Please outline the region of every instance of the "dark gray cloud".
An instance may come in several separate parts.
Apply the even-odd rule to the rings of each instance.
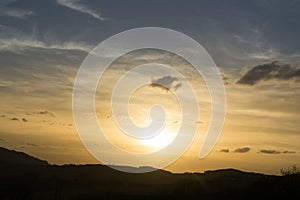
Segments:
[[[220,152],[229,153],[229,149],[221,149]]]
[[[287,64],[281,64],[277,62],[271,62],[273,63],[268,63],[260,65],[255,66],[253,67],[244,74],[237,82],[239,84],[249,85],[251,86],[256,84],[260,81],[264,81],[272,79],[285,80],[291,80],[300,81],[300,68],[294,68]]]
[[[176,84],[173,88],[175,90],[176,90],[182,86],[182,83],[180,83]]]
[[[264,149],[260,150],[260,153],[269,154],[280,154],[281,152],[276,150]]]
[[[250,151],[250,148],[248,147],[244,147],[242,148],[238,148],[233,151],[236,153],[245,153]]]
[[[168,91],[169,90],[175,90],[182,86],[182,84],[177,82],[180,80],[176,77],[169,76],[165,76],[151,81],[151,85],[150,83],[149,86],[155,88],[155,87],[163,89]]]

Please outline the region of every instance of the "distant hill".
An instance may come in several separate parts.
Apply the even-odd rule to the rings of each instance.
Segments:
[[[42,199],[44,200],[69,199],[170,199],[241,199],[282,198],[286,199],[290,198],[299,199],[300,175],[286,176],[274,176],[245,172],[234,169],[224,169],[212,171],[207,171],[204,173],[193,173],[175,174],[163,170],[159,170],[142,174],[133,174],[120,172],[103,165],[65,165],[61,166],[51,165],[46,162],[22,153],[2,148],[0,148],[0,189],[1,199]]]
[[[46,161],[41,160],[28,155],[22,152],[18,152],[13,150],[9,150],[5,148],[0,147],[0,164],[3,165],[5,164],[10,165],[15,165],[13,164],[20,165],[48,165],[48,162]]]

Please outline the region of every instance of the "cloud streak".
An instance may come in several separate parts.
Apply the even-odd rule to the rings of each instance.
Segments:
[[[86,5],[84,4],[79,0],[57,0],[57,2],[58,4],[69,8],[75,10],[89,15],[99,20],[104,20],[104,18],[98,13],[94,10],[90,8]]]
[[[250,151],[250,148],[248,147],[244,147],[242,148],[238,148],[233,151],[236,153],[246,153]]]
[[[229,153],[229,149],[221,149],[220,152],[227,153]]]
[[[14,7],[8,6],[12,3],[16,1],[14,0],[5,0],[0,3],[0,16],[13,17],[22,19],[34,14],[34,12],[30,10],[26,10],[17,8],[12,8]]]
[[[246,72],[237,82],[237,84],[249,85],[252,86],[256,84],[261,81],[265,81],[273,79],[281,80],[288,81],[286,80],[291,80],[300,81],[300,69],[298,68],[291,67],[290,65],[284,64],[280,64],[277,62],[271,62],[273,63],[268,63],[260,65],[255,66]]]
[[[281,153],[286,154],[293,154],[297,152],[293,151],[290,151],[286,150]]]
[[[41,146],[33,143],[32,143],[26,143],[26,145],[34,147],[38,147]]]
[[[280,153],[285,154],[293,154],[297,152],[288,150],[281,151],[270,149],[262,149],[258,152],[266,154],[282,154]]]
[[[24,18],[26,17],[34,14],[34,12],[29,10],[15,9],[6,9],[8,10],[1,8],[0,9],[0,15],[2,16],[6,16],[18,18]]]
[[[0,51],[20,52],[30,48],[37,48],[50,49],[69,50],[77,50],[81,51],[88,52],[92,49],[92,47],[83,43],[70,42],[66,42],[59,44],[45,44],[44,42],[36,40],[23,38],[11,38],[9,39],[0,39]]]
[[[41,111],[36,114],[44,115],[47,115],[51,117],[55,117],[55,114],[52,112],[45,110],[46,111]]]
[[[278,154],[282,153],[279,151],[267,149],[264,149],[260,150],[260,153],[269,154]]]

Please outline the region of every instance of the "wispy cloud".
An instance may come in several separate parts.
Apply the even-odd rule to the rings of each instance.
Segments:
[[[5,0],[0,2],[0,16],[5,16],[19,18],[24,18],[26,17],[34,14],[34,12],[30,10],[26,10],[17,8],[10,7],[9,5],[14,2],[16,1],[14,0]]]
[[[286,154],[293,154],[297,152],[293,151],[286,150],[281,153]]]
[[[84,4],[79,0],[57,0],[57,2],[58,4],[69,8],[75,10],[89,15],[95,18],[100,20],[104,20],[104,18],[96,11],[92,9],[88,6],[85,4]]]
[[[26,145],[34,147],[39,147],[40,145],[32,143],[26,143]]]
[[[36,40],[31,39],[19,38],[12,38],[8,39],[0,39],[0,51],[5,51],[18,52],[23,51],[29,48],[36,48],[51,49],[70,50],[78,50],[88,52],[90,51],[92,47],[86,44],[82,43],[70,42],[66,42],[59,44],[45,44],[44,42]]]
[[[24,18],[26,17],[34,14],[34,12],[29,10],[15,9],[6,9],[0,8],[0,15],[2,16],[6,16],[20,18]]]
[[[280,151],[272,149],[262,149],[258,152],[266,154],[282,154],[280,153],[285,154],[293,154],[297,152],[288,150]]]
[[[251,58],[261,60],[270,61],[276,59],[277,59],[282,55],[276,51],[272,49],[268,49],[268,50],[261,52],[250,53],[246,56],[249,56]]]
[[[51,117],[55,117],[55,114],[52,112],[45,110],[46,111],[42,111],[35,113],[38,114],[43,115],[47,115]]]

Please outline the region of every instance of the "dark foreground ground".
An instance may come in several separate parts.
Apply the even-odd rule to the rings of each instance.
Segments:
[[[252,173],[248,173],[232,169],[227,169],[197,173],[173,174],[169,172],[160,170],[143,174],[130,174],[117,171],[105,166],[99,165],[83,165],[77,166],[73,165],[55,166],[22,153],[0,148],[0,199],[42,199],[40,200],[80,199],[167,199],[255,199],[269,198],[300,199],[300,175],[278,176],[274,176]]]

